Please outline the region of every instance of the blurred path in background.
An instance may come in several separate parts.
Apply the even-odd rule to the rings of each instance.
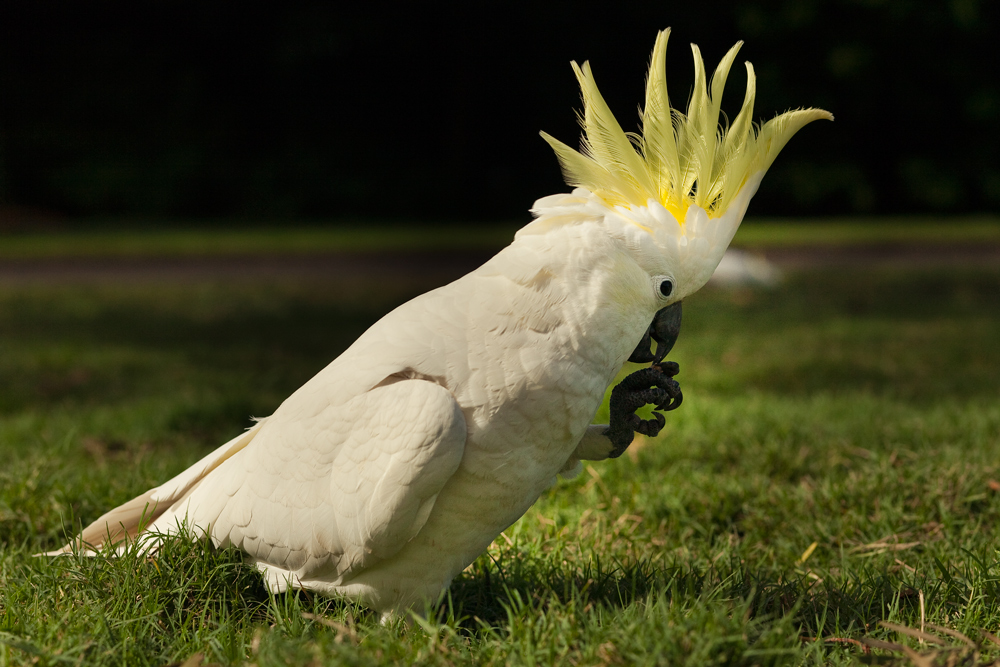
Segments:
[[[456,279],[481,265],[512,240],[521,223],[512,222],[502,225],[471,224],[462,226],[400,225],[365,223],[320,227],[165,227],[159,230],[93,229],[89,231],[55,230],[0,234],[0,284],[59,283],[201,282],[205,281],[288,280],[386,284],[395,282],[409,290],[424,290]],[[1000,218],[980,217],[947,219],[923,218],[852,218],[817,220],[753,220],[742,226],[715,276],[716,284],[775,284],[783,273],[829,268],[1000,268]]]

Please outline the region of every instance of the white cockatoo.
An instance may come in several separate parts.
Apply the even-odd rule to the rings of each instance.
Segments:
[[[668,31],[662,31],[653,49],[640,135],[624,133],[600,94],[588,64],[572,64],[583,93],[581,152],[543,133],[557,155],[572,192],[540,198],[532,209],[535,219],[517,233],[512,243],[472,273],[403,304],[378,321],[347,350],[284,401],[277,410],[176,477],[100,517],[65,549],[111,550],[134,538],[152,550],[161,535],[186,531],[241,550],[261,570],[272,592],[298,587],[354,600],[390,616],[435,597],[506,528],[519,519],[560,473],[572,473],[584,461],[619,456],[637,431],[657,433],[664,419],[642,421],[632,412],[646,402],[668,410],[679,403],[674,364],[660,363],[678,333],[681,300],[704,285],[718,265],[768,167],[791,136],[810,121],[833,117],[819,108],[789,111],[757,127],[752,121],[755,92],[754,68],[747,62],[748,83],[743,107],[728,128],[719,128],[720,102],[727,76],[741,44],[732,47],[708,82],[699,49],[694,45],[695,84],[686,115],[670,107],[664,74]],[[590,424],[610,384],[628,359],[655,362],[615,389],[610,426]]]

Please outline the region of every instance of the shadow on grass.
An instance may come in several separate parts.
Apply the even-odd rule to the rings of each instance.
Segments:
[[[55,405],[95,405],[127,400],[159,390],[181,395],[185,390],[216,386],[227,395],[222,405],[202,404],[177,417],[178,427],[217,418],[207,413],[213,411],[230,416],[234,408],[261,407],[252,397],[263,392],[286,396],[337,356],[396,302],[368,306],[313,303],[293,300],[277,308],[248,303],[245,309],[231,308],[215,317],[153,307],[132,300],[97,302],[83,312],[75,312],[71,298],[56,294],[46,301],[6,303],[0,315],[0,336],[7,351],[0,363],[0,414]],[[225,307],[226,293],[216,294],[220,308]],[[241,420],[253,412],[244,411]]]

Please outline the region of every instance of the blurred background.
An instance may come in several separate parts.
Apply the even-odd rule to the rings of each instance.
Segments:
[[[636,130],[647,62],[657,28],[673,27],[667,71],[675,106],[685,107],[693,76],[689,42],[699,44],[711,70],[733,42],[746,40],[738,61],[751,60],[758,74],[757,118],[765,120],[791,107],[818,106],[834,112],[837,121],[808,127],[784,149],[749,212],[774,216],[947,215],[996,212],[1000,206],[1000,81],[995,44],[1000,4],[978,0],[748,0],[744,2],[472,2],[446,6],[397,2],[315,2],[247,3],[164,0],[140,3],[110,0],[90,2],[10,2],[0,5],[0,221],[6,228],[71,227],[115,219],[133,225],[165,220],[330,221],[359,218],[403,221],[522,220],[535,198],[565,189],[553,154],[537,133],[541,129],[575,145],[579,92],[568,61],[591,60],[600,87],[626,130]],[[745,74],[736,66],[722,107],[734,116],[742,100]]]

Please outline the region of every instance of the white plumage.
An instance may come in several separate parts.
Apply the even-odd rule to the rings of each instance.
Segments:
[[[607,389],[658,311],[700,288],[709,279],[737,228],[764,171],[747,174],[725,192],[726,206],[700,206],[689,193],[671,192],[638,205],[613,187],[652,158],[634,150],[626,137],[614,165],[593,154],[571,159],[594,162],[575,180],[565,147],[558,151],[571,180],[589,186],[539,200],[533,210],[537,219],[519,232],[512,244],[471,274],[398,307],[375,324],[346,351],[283,402],[272,415],[171,480],[99,518],[79,536],[82,544],[92,549],[136,535],[145,514],[149,533],[172,533],[185,525],[221,546],[236,545],[261,569],[271,590],[300,587],[354,599],[389,614],[434,597],[503,530],[517,520],[560,473],[577,469],[581,459],[605,459],[613,448],[602,427],[589,425]],[[671,157],[698,171],[695,154]],[[715,132],[715,120],[707,141],[735,144]],[[660,189],[673,178],[668,172],[655,174]],[[612,175],[605,184],[588,182],[602,171]],[[590,86],[585,102],[592,105],[597,86]],[[666,279],[674,286],[666,297],[661,286]],[[634,154],[621,166],[622,149]],[[615,120],[601,113],[602,128]],[[593,145],[596,131],[585,125]],[[656,47],[666,49],[665,32]]]

